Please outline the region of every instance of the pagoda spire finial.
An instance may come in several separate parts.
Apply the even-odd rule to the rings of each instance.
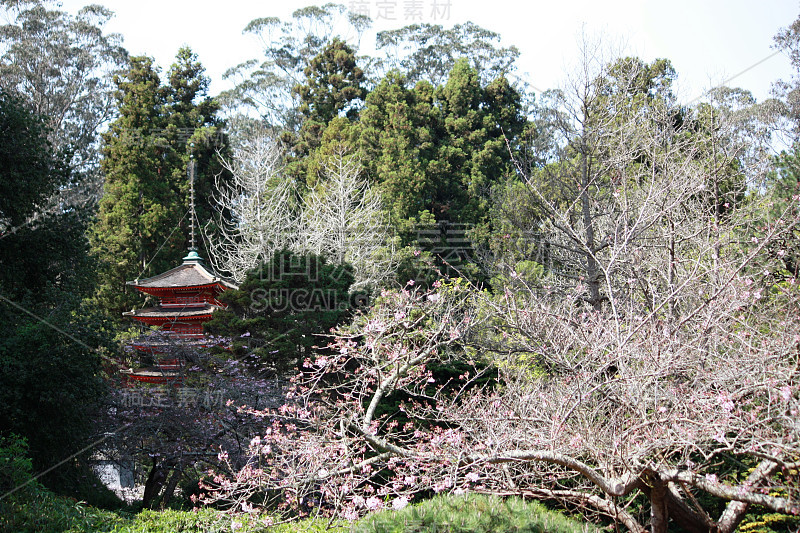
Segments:
[[[188,174],[190,189],[190,233],[190,245],[187,256],[183,258],[184,263],[194,263],[201,262],[202,259],[197,252],[195,235],[196,231],[195,223],[196,225],[195,196],[195,189],[194,185],[195,181],[196,163],[193,152],[194,146],[193,142],[191,146],[190,159],[188,166]]]
[[[188,169],[190,189],[190,218],[191,216],[190,224],[191,228],[190,239],[190,246],[189,251],[196,251],[195,234],[195,223],[196,219],[195,206],[195,190],[194,186],[196,163],[193,153],[190,157]]]

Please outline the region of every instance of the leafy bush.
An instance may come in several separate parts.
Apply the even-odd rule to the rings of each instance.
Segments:
[[[95,509],[73,499],[56,495],[43,487],[38,481],[33,478],[31,461],[28,456],[28,447],[25,439],[13,435],[9,437],[0,437],[0,531],[19,533],[54,533],[64,531],[71,527],[80,532],[96,531],[98,525],[112,525],[121,521],[120,517],[113,513]]]
[[[468,495],[464,496],[437,496],[422,503],[399,510],[387,510],[363,518],[351,529],[355,533],[374,533],[429,532],[443,533],[470,532],[545,532],[552,533],[593,532],[598,530],[594,527],[566,517],[558,512],[548,510],[541,504],[534,502],[527,502],[519,498],[503,498],[481,495]]]
[[[736,531],[744,533],[772,533],[795,532],[800,529],[800,517],[765,511],[756,507],[754,512],[748,513]]]
[[[296,254],[287,250],[276,252],[270,261],[248,272],[239,289],[225,292],[220,298],[229,308],[215,312],[213,319],[205,324],[205,330],[212,334],[233,338],[232,352],[239,359],[249,356],[247,360],[269,373],[291,370],[309,356],[314,346],[324,346],[328,341],[319,335],[329,334],[330,330],[349,316],[351,309],[349,290],[354,280],[351,265],[329,264],[324,256],[312,254]]]

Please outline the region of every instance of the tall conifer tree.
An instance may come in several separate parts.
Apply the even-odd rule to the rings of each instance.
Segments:
[[[119,117],[104,136],[103,167],[106,183],[98,217],[92,233],[93,250],[100,263],[100,284],[98,290],[98,302],[113,318],[137,304],[141,299],[126,289],[125,281],[152,276],[177,265],[186,251],[189,225],[187,167],[191,156],[199,161],[196,182],[199,220],[210,218],[209,200],[215,174],[222,172],[215,156],[216,149],[225,149],[219,120],[215,117],[218,107],[214,100],[206,96],[209,81],[195,55],[187,48],[182,48],[167,74],[168,84],[162,85],[151,58],[132,57],[130,69],[116,78]]]

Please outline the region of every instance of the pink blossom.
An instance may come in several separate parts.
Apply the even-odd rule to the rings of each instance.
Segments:
[[[732,412],[734,408],[734,404],[731,398],[726,394],[722,394],[719,399],[719,403],[726,412]]]
[[[350,521],[354,521],[358,519],[359,515],[355,508],[348,506],[344,510],[341,514],[343,518]]]
[[[392,508],[395,510],[400,510],[404,508],[408,505],[409,501],[406,497],[402,496],[395,498],[392,502]]]
[[[375,510],[379,509],[383,507],[383,503],[381,499],[375,496],[372,496],[366,500],[365,504],[368,510]]]
[[[479,474],[478,474],[474,472],[469,472],[471,473],[466,474],[465,478],[470,482],[474,483],[478,481],[480,478]]]
[[[788,385],[784,386],[780,389],[781,397],[784,402],[789,402],[791,398],[792,394],[791,386]]]

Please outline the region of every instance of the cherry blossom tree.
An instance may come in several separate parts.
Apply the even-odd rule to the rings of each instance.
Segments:
[[[388,503],[401,505],[422,490],[516,494],[561,501],[616,520],[632,531],[645,531],[648,518],[641,505],[649,502],[649,524],[653,531],[665,531],[670,520],[687,531],[733,531],[750,507],[756,505],[779,513],[798,514],[797,466],[800,395],[797,370],[800,335],[796,281],[770,288],[741,269],[719,269],[720,282],[695,295],[696,305],[671,321],[666,313],[625,311],[616,318],[533,292],[490,296],[461,285],[442,286],[429,293],[386,293],[374,309],[337,337],[338,356],[308,361],[305,375],[296,385],[293,400],[279,410],[259,413],[273,422],[269,431],[252,442],[248,466],[216,485],[215,499],[235,499],[240,506],[253,505],[253,494],[280,494],[280,504],[306,510],[317,505],[350,517]],[[427,366],[452,358],[464,359],[474,365],[453,383],[438,383]],[[487,358],[500,368],[494,386],[474,386]],[[727,503],[722,514],[713,517],[702,503],[710,498]],[[764,249],[758,244],[742,258],[749,263]],[[400,398],[398,410],[385,410],[385,405]]]
[[[615,522],[634,532],[665,532],[671,523],[685,531],[734,531],[751,508],[792,515],[800,515],[800,485],[798,481],[800,385],[800,293],[796,277],[781,271],[777,251],[800,223],[797,200],[776,211],[757,191],[724,189],[725,181],[740,182],[741,143],[719,135],[725,122],[710,122],[716,135],[698,135],[702,117],[678,122],[668,106],[648,100],[649,91],[629,93],[632,69],[623,64],[602,74],[616,77],[613,92],[592,73],[574,110],[615,109],[615,115],[582,120],[577,152],[558,167],[560,179],[578,192],[572,197],[553,198],[534,190],[546,216],[540,230],[556,260],[533,282],[509,271],[506,284],[485,292],[460,280],[438,282],[431,290],[386,291],[369,311],[335,333],[329,354],[308,360],[285,406],[275,410],[240,409],[271,421],[270,430],[252,441],[248,463],[233,476],[219,475],[208,487],[207,499],[249,509],[272,504],[304,514],[316,509],[351,517],[388,505],[399,507],[423,493],[471,491],[521,495],[554,501]],[[441,364],[465,368],[457,378],[444,379],[432,369]]]
[[[168,348],[169,356],[184,361],[185,365],[179,368],[169,360],[153,370],[153,376],[160,369],[178,376],[166,383],[151,385],[124,379],[112,382],[107,409],[96,422],[103,434],[103,459],[115,461],[123,468],[133,467],[137,483],[143,487],[142,504],[148,508],[168,506],[178,487],[184,488],[194,482],[198,492],[197,482],[209,467],[225,472],[226,463],[219,459],[220,449],[224,448],[230,463],[239,468],[247,455],[250,438],[264,431],[263,420],[237,409],[235,404],[247,403],[255,408],[278,407],[283,401],[282,391],[286,381],[253,376],[245,362],[227,357],[210,356],[205,349],[176,344]],[[227,345],[231,339],[216,338],[211,339]]]

